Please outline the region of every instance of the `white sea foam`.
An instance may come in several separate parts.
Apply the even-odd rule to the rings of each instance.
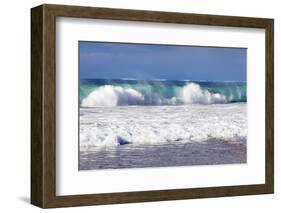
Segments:
[[[97,147],[118,146],[118,138],[136,145],[141,144],[155,144],[179,142],[185,143],[192,142],[203,142],[212,139],[231,142],[236,142],[247,137],[247,117],[247,103],[235,103],[235,104],[191,105],[186,105],[174,106],[170,105],[162,106],[138,106],[106,107],[80,108],[80,150],[88,150],[92,147]]]

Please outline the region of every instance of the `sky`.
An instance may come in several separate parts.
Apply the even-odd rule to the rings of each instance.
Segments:
[[[170,45],[148,44],[113,43],[107,42],[93,42],[79,41],[79,65],[80,79],[126,79],[149,80],[157,79],[176,80],[191,80],[228,81],[246,81],[246,68],[247,48],[226,48]]]

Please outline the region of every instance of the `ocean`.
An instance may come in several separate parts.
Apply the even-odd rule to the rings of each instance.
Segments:
[[[185,166],[247,163],[247,88],[245,82],[225,82],[191,81],[152,80],[148,81],[129,79],[116,79],[112,80],[98,79],[80,79],[79,98],[80,106],[79,110],[80,116],[79,133],[79,170],[105,169],[138,168],[172,166]]]

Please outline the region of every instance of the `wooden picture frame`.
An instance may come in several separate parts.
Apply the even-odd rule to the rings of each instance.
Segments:
[[[86,7],[74,6],[52,5],[45,4],[31,9],[31,204],[44,208],[108,204],[142,202],[186,199],[244,195],[262,194],[273,193],[274,189],[274,30],[274,19],[241,17],[177,13],[119,9]],[[56,17],[86,18],[134,21],[186,24],[217,26],[242,27],[251,28],[260,28],[265,29],[266,39],[265,43],[266,45],[266,118],[265,122],[266,126],[265,149],[265,184],[252,185],[209,187],[205,188],[177,189],[149,191],[140,191],[116,193],[111,193],[59,196],[56,195]]]

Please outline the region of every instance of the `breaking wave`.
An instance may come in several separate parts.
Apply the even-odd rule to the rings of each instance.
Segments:
[[[82,106],[85,107],[106,106],[113,106],[132,105],[139,105],[143,103],[145,99],[143,95],[139,92],[135,90],[130,88],[126,89],[119,86],[116,86],[107,85],[100,87],[94,91],[89,94],[82,102]]]
[[[206,89],[200,87],[200,85],[192,82],[188,82],[188,83],[175,93],[175,96],[169,97],[165,97],[165,93],[158,93],[152,90],[147,90],[144,92],[135,88],[129,87],[125,87],[109,85],[106,85],[98,87],[83,99],[81,105],[83,107],[105,107],[135,105],[172,105],[195,104],[222,104],[228,102],[227,97],[223,94],[211,92]]]
[[[202,89],[198,84],[192,83],[188,83],[187,85],[183,87],[182,96],[182,100],[184,104],[216,104],[227,103],[226,97],[224,95],[217,93],[212,93],[207,90]]]

